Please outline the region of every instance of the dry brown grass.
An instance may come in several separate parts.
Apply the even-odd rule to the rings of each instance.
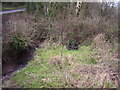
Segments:
[[[118,54],[114,52],[114,53],[109,51],[113,50],[112,46],[114,45],[110,44],[107,40],[106,42],[105,35],[106,34],[100,34],[96,36],[93,40],[93,46],[95,46],[95,50],[97,53],[96,57],[98,57],[101,63],[106,63],[107,66],[107,64],[111,66],[114,65],[116,65],[117,68],[118,59],[117,56]],[[114,47],[116,46],[117,47],[116,43]]]
[[[50,21],[46,19],[42,20],[41,19],[36,23],[32,22],[28,20],[27,22],[24,20],[20,18],[16,20],[17,19],[10,20],[9,22],[11,26],[5,30],[12,28],[10,29],[14,30],[9,32],[5,31],[4,33],[7,32],[4,36],[4,40],[6,43],[10,40],[6,41],[5,41],[10,34],[17,33],[21,33],[31,37],[33,39],[35,35],[36,37],[35,41],[36,40],[43,37],[44,38],[48,38],[39,46],[43,48],[51,46],[49,47],[57,47],[61,45],[61,44],[65,45],[69,40],[70,38],[69,33],[71,32],[75,33],[75,35],[80,38],[79,39],[78,41],[82,43],[86,41],[91,40],[93,41],[92,47],[94,48],[95,54],[97,51],[97,55],[93,56],[93,57],[98,59],[97,64],[93,65],[89,65],[83,64],[80,63],[75,61],[76,57],[71,55],[67,56],[57,56],[51,57],[47,63],[49,64],[47,65],[53,65],[55,70],[51,75],[51,76],[56,77],[54,76],[58,76],[62,77],[58,81],[63,85],[60,86],[67,87],[65,86],[70,87],[76,88],[81,87],[85,88],[94,87],[100,88],[109,87],[116,87],[118,86],[118,82],[119,80],[117,71],[118,67],[118,59],[115,54],[110,52],[110,50],[114,50],[111,48],[113,47],[105,38],[108,33],[107,30],[111,29],[115,29],[117,28],[116,24],[117,24],[115,20],[110,19],[110,20],[103,17],[89,18],[83,18],[75,17],[71,15],[67,16],[69,17],[63,18],[61,19],[62,16],[55,19],[55,21]],[[56,81],[54,78],[50,78],[46,77],[47,78],[42,79],[43,82]],[[51,35],[49,36],[45,36],[46,34],[45,34],[40,31],[44,29],[46,33],[47,31],[47,35]],[[39,61],[40,60],[36,61],[39,62]],[[34,76],[36,75],[31,75]],[[117,47],[117,43],[116,46]],[[117,52],[117,48],[116,49]]]
[[[58,65],[56,64],[61,65],[59,64],[63,65],[67,65],[66,64],[70,66],[70,65],[75,66],[73,65],[78,65],[77,61],[76,63],[74,59],[78,58],[77,57],[70,55],[66,56],[57,56],[51,57],[50,61],[49,59],[49,64],[52,65]]]
[[[112,68],[114,67],[114,63],[116,65],[118,64],[118,60],[114,62],[114,60],[117,58],[113,57],[112,58],[112,54],[108,54],[110,47],[105,41],[104,34],[100,34],[93,40],[97,48],[100,48],[98,49],[94,49],[98,51],[97,52],[101,53],[102,61],[103,62],[98,62],[98,64],[93,65],[89,65],[81,64],[77,62],[73,61],[75,60],[75,57],[70,56],[64,57],[57,56],[53,57],[49,60],[49,64],[52,65],[61,65],[61,71],[57,71],[53,74],[55,75],[53,76],[60,75],[62,78],[63,76],[62,81],[66,83],[67,86],[68,84],[68,87],[78,88],[80,87],[87,88],[91,87],[96,88],[103,88],[108,87],[113,88],[118,87],[118,83],[119,79],[118,75],[117,68]],[[70,68],[68,69],[63,68],[66,66],[68,67],[69,64],[69,66]],[[68,64],[68,65],[65,62],[66,59]],[[98,50],[101,49],[102,51],[102,52]],[[100,59],[99,57],[98,59]],[[109,61],[109,65],[108,63]],[[112,64],[113,66],[111,66]],[[104,48],[105,47],[107,48]],[[106,57],[107,56],[109,57]],[[100,64],[101,63],[103,64]]]

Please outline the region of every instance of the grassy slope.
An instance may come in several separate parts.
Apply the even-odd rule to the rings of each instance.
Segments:
[[[59,75],[54,75],[54,73],[59,72],[57,73],[62,73],[62,70],[65,71],[71,69],[73,65],[69,65],[68,63],[64,62],[64,66],[63,64],[49,64],[50,59],[52,61],[52,59],[62,59],[61,56],[62,54],[62,57],[66,57],[66,58],[62,58],[67,60],[67,55],[68,56],[72,56],[73,57],[69,57],[74,59],[74,65],[76,61],[78,63],[76,64],[83,63],[94,63],[94,61],[90,62],[85,60],[89,59],[92,52],[90,48],[86,46],[82,46],[79,50],[75,51],[69,51],[63,47],[59,47],[53,48],[54,47],[44,48],[39,49],[36,51],[36,55],[34,60],[30,61],[28,66],[22,70],[15,76],[11,79],[11,81],[16,83],[18,86],[27,87],[35,88],[42,87],[65,87],[70,86],[63,83],[66,83],[62,81],[62,79],[64,80],[62,76],[63,75],[57,74]],[[60,69],[59,70],[60,65],[62,65],[62,69]],[[51,79],[50,81],[48,80],[47,82],[47,79]],[[44,81],[45,79],[46,81],[46,82]],[[57,58],[54,58],[55,57]],[[53,60],[54,61],[56,60]]]
[[[21,87],[32,88],[53,87],[53,88],[58,87],[83,87],[83,88],[87,87],[91,87],[93,86],[87,85],[89,86],[83,85],[79,85],[80,82],[77,81],[83,81],[85,80],[85,76],[84,74],[80,74],[75,71],[78,66],[80,67],[83,65],[89,66],[92,65],[93,67],[96,62],[96,59],[92,58],[93,51],[92,50],[89,46],[83,46],[78,50],[74,51],[70,51],[63,47],[55,47],[57,48],[50,47],[42,48],[37,50],[36,53],[35,59],[29,62],[28,66],[19,72],[18,72],[16,76],[12,77],[9,81],[11,82],[9,87]],[[113,84],[110,83],[106,81],[105,85],[103,86],[108,87],[114,87]],[[90,77],[91,80],[88,81],[90,81],[95,78],[93,74],[91,79],[91,74]],[[75,85],[77,82],[77,86]],[[94,86],[94,87],[98,87],[96,86],[98,85]],[[96,82],[98,81],[93,81]]]

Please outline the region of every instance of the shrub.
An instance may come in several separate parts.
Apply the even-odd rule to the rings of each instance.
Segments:
[[[67,49],[70,50],[77,50],[78,49],[78,45],[80,44],[78,44],[79,40],[78,42],[76,38],[77,36],[74,34],[76,33],[70,33],[68,45],[67,43]]]
[[[24,49],[25,49],[25,48],[29,43],[27,39],[26,40],[25,36],[18,34],[17,34],[13,36],[12,39],[11,44],[13,45],[11,45],[14,50],[18,52]]]

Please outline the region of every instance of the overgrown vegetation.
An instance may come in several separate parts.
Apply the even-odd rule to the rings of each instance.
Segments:
[[[24,47],[26,47],[28,42],[25,38],[24,36],[18,34],[12,37],[12,40],[11,44],[12,42],[12,47],[14,50],[19,52],[20,51],[24,49],[26,48]]]
[[[106,81],[108,79],[108,77],[105,79],[106,82],[101,84],[101,80],[99,81],[100,77],[99,79],[96,77],[99,77],[99,74],[96,73],[96,70],[94,71],[95,68],[98,68],[98,67],[96,67],[98,61],[94,56],[93,58],[94,52],[89,46],[83,46],[76,51],[70,51],[66,49],[66,48],[62,46],[56,47],[51,46],[47,46],[44,48],[39,49],[36,51],[36,55],[35,58],[31,61],[29,62],[28,66],[19,72],[18,72],[16,76],[15,76],[10,79],[10,83],[7,87],[13,87],[34,88],[46,88],[44,87],[50,88],[50,87],[54,88],[59,87],[57,88],[62,87],[66,88],[69,87],[73,88],[78,87],[84,88],[89,87],[95,88],[96,87],[103,87],[108,88],[117,87],[111,81]],[[87,80],[91,80],[95,82],[87,82]],[[105,68],[99,67],[102,70],[106,69]],[[89,79],[85,78],[88,74]],[[92,66],[93,70],[89,68]],[[85,67],[86,67],[86,71],[84,71]],[[89,86],[86,85],[89,84]],[[95,80],[97,79],[98,81]],[[98,70],[100,69],[96,69]],[[83,74],[84,72],[84,76]],[[92,71],[89,71],[90,70]]]
[[[34,47],[32,48],[37,48],[35,58],[29,62],[28,66],[22,70],[18,72],[16,76],[14,76],[4,84],[6,88],[7,87],[14,87],[35,88],[52,87],[54,88],[59,87],[68,88],[66,87],[73,88],[97,88],[110,88],[117,87],[117,74],[112,76],[113,72],[116,73],[118,60],[117,51],[118,44],[117,43],[118,39],[117,34],[118,34],[117,13],[117,8],[113,6],[113,7],[109,6],[114,3],[90,3],[82,2],[80,8],[78,9],[77,3],[58,3],[54,2],[48,3],[34,2],[30,2],[26,4],[27,11],[19,14],[15,14],[15,18],[12,18],[12,14],[8,17],[8,21],[4,22],[3,25],[4,29],[3,34],[3,60],[4,64],[8,58],[13,58],[19,54],[17,53],[23,50],[27,50],[29,46]],[[23,63],[24,61],[20,58]],[[115,78],[114,80],[111,78]]]
[[[77,75],[77,74],[74,73],[76,72],[71,72],[71,69],[74,67],[77,67],[78,64],[86,63],[89,58],[90,61],[90,59],[92,52],[90,48],[86,46],[81,47],[78,51],[70,51],[65,48],[65,47],[60,46],[58,47],[48,47],[42,48],[37,50],[36,53],[37,54],[34,60],[28,63],[30,64],[24,69],[18,73],[19,74],[14,77],[10,79],[13,81],[12,83],[16,82],[16,85],[14,86],[19,87],[19,86],[22,87],[36,88],[43,87],[73,87],[71,86],[73,82],[71,80],[69,81],[66,77],[68,76],[64,76],[64,74],[66,71],[70,73],[75,75],[72,77],[67,77],[71,79],[74,78],[74,79],[78,77],[74,76]],[[88,64],[91,62],[92,65],[92,61],[87,62],[89,63]],[[55,79],[55,83],[54,81]]]

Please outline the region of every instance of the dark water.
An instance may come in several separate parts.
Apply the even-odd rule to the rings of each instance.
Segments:
[[[26,49],[22,51],[19,53],[17,54],[19,54],[17,58],[15,58],[17,59],[12,61],[14,62],[10,63],[10,62],[3,64],[2,73],[2,79],[8,79],[12,76],[15,75],[16,72],[22,69],[27,66],[28,62],[34,58],[35,52],[36,49],[31,47],[28,49]]]
[[[28,63],[24,63],[24,64],[19,66],[16,68],[14,68],[14,70],[10,72],[5,73],[2,77],[2,79],[8,79],[12,76],[15,75],[16,72],[22,69],[27,66]]]

